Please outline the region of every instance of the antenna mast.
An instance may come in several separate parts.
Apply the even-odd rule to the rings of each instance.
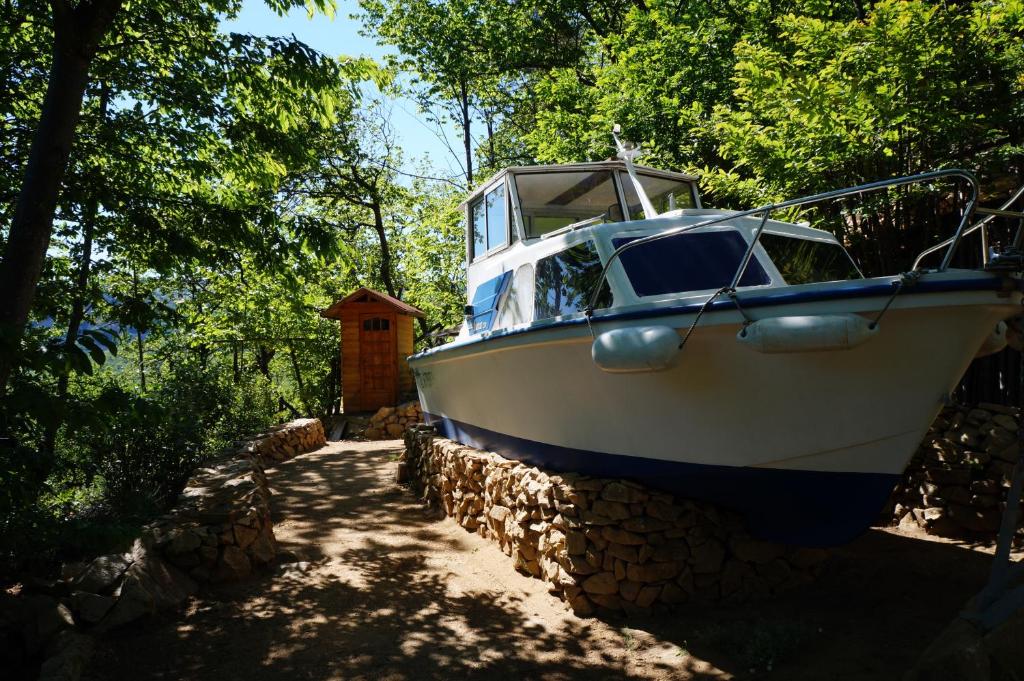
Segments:
[[[641,149],[636,145],[630,142],[623,142],[620,138],[621,128],[620,124],[614,124],[612,133],[617,149],[617,157],[624,161],[626,168],[639,199],[646,219],[658,218],[658,213],[654,208],[647,195],[636,173],[633,160],[641,155]]]

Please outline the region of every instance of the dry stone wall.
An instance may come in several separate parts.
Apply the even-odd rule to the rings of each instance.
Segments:
[[[932,534],[959,538],[994,539],[1000,525],[1010,481],[1019,452],[1018,431],[1019,409],[993,404],[981,404],[976,407],[955,406],[945,409],[935,421],[908,467],[892,498],[892,522],[907,526],[917,525]],[[1024,545],[1024,512],[1014,540]]]
[[[738,516],[705,504],[680,499],[626,480],[593,478],[549,472],[438,437],[429,426],[417,426],[406,431],[406,448],[398,469],[399,482],[408,480],[427,503],[440,509],[467,530],[496,541],[518,570],[544,581],[580,615],[590,615],[597,609],[635,611],[692,601],[738,601],[770,593],[807,581],[818,571],[827,554],[823,550],[791,548],[754,539],[745,532]]]
[[[320,419],[298,419],[276,427],[265,433],[243,443],[239,443],[242,451],[253,455],[262,466],[270,466],[275,463],[290,459],[299,454],[318,448],[326,443],[325,431]]]
[[[369,440],[394,439],[402,438],[408,427],[422,422],[422,410],[418,401],[412,401],[393,407],[382,407],[372,416],[368,425],[363,432],[363,437]]]
[[[324,431],[318,419],[303,419],[280,426],[265,434],[239,444],[230,458],[195,471],[172,510],[146,527],[128,552],[100,556],[87,563],[65,565],[60,580],[40,587],[42,591],[0,594],[0,638],[20,647],[20,655],[30,658],[46,652],[40,679],[76,679],[92,646],[87,634],[103,632],[157,611],[177,607],[203,583],[238,580],[274,560],[277,550],[270,510],[270,493],[263,467],[324,445]]]

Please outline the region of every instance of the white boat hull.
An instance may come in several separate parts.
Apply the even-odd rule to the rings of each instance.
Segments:
[[[744,317],[727,301],[707,312],[671,369],[642,373],[607,373],[591,361],[592,330],[584,323],[561,322],[438,349],[410,358],[424,411],[444,436],[555,470],[631,478],[680,494],[717,503],[745,512],[752,531],[767,538],[806,545],[828,545],[847,541],[870,525],[941,406],[996,323],[1020,310],[1020,293],[997,292],[992,276],[959,272],[960,285],[948,276],[897,297],[871,340],[848,350],[763,355],[736,341]],[[862,280],[814,286],[809,295],[756,299],[746,313],[756,319],[779,316],[852,313],[874,317],[890,297],[878,294],[891,280]],[[655,323],[676,328],[681,337],[693,322],[696,306],[683,304],[593,318],[593,331]]]

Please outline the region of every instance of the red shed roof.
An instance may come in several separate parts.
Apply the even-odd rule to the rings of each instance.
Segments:
[[[424,317],[425,313],[417,308],[391,296],[362,286],[354,292],[339,300],[320,312],[320,317],[334,319],[341,319],[342,309],[349,305],[372,301],[384,303],[395,308],[399,313],[415,317]]]

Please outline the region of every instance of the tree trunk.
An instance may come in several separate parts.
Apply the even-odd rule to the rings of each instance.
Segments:
[[[472,188],[473,182],[473,163],[471,129],[471,116],[470,112],[468,87],[466,82],[463,78],[460,82],[459,102],[462,120],[463,136],[466,174],[467,180],[467,187]]]
[[[0,296],[6,302],[0,309],[0,394],[4,393],[27,322],[49,244],[59,191],[71,152],[88,80],[88,71],[99,43],[106,34],[123,0],[85,0],[72,8],[66,0],[53,0],[54,34],[53,58],[46,93],[26,164],[0,268]]]
[[[143,395],[146,391],[146,382],[144,362],[144,345],[142,331],[138,324],[138,320],[136,320],[137,356],[140,381],[140,388]],[[139,298],[139,285],[137,271],[133,269],[132,275],[133,277],[133,296],[137,302]]]
[[[306,416],[312,419],[313,413],[306,399],[306,394],[294,347],[291,343],[289,346],[289,353],[295,379],[298,387],[300,400],[306,411]]]
[[[373,199],[372,209],[374,220],[374,227],[378,237],[381,251],[381,261],[380,272],[382,281],[388,294],[393,297],[398,298],[397,291],[392,278],[392,260],[383,219],[382,210],[379,200]]]

